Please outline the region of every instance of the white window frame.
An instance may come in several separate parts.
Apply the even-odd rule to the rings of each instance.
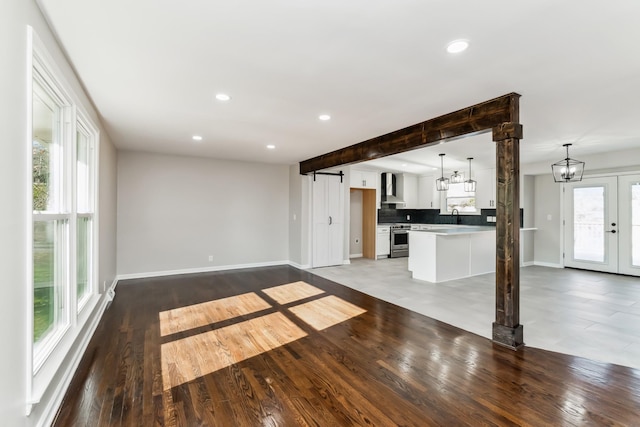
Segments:
[[[441,209],[441,213],[450,214],[453,212],[449,209],[448,198],[462,198],[462,196],[450,196],[450,192],[453,186],[456,186],[456,189],[461,188],[464,192],[464,183],[457,183],[453,184],[449,184],[449,190],[445,191],[443,205],[445,209]],[[478,209],[477,205],[476,192],[466,192],[464,193],[469,196],[466,196],[474,199],[473,210],[465,211],[460,210],[458,214],[469,215],[476,215],[480,214],[480,209]]]
[[[98,129],[83,109],[80,101],[64,78],[61,72],[32,28],[28,26],[27,47],[27,81],[26,90],[27,104],[26,155],[27,163],[25,181],[26,186],[27,242],[27,277],[30,285],[25,286],[27,304],[26,311],[28,332],[27,347],[27,415],[31,410],[32,405],[38,403],[60,369],[100,298],[98,286],[98,253],[99,241],[98,237],[99,139]],[[60,173],[64,174],[61,206],[56,206],[54,211],[33,211],[32,143],[33,139],[33,79],[57,95],[55,100],[64,106],[63,119],[63,165]],[[37,343],[33,343],[34,311],[33,231],[34,221],[57,220],[65,221],[66,244],[63,285],[65,289],[63,303],[64,324]],[[91,178],[89,188],[91,195],[91,206],[84,212],[77,212],[76,155],[78,129],[89,137],[91,148]],[[90,217],[91,221],[88,267],[90,271],[88,287],[85,297],[78,301],[77,296],[76,244],[77,222],[78,217]]]

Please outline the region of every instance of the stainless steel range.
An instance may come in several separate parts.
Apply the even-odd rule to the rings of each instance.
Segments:
[[[391,226],[390,239],[390,258],[401,257],[407,257],[409,254],[409,243],[408,232],[411,228],[410,224],[395,224]]]

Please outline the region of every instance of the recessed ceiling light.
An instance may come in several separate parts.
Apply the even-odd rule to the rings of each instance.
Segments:
[[[459,39],[461,40],[457,40],[450,42],[447,46],[447,51],[450,53],[459,53],[467,49],[470,43],[466,40]]]
[[[270,144],[266,146],[268,149],[275,149],[275,145]]]
[[[331,116],[327,114],[323,114],[318,117],[319,119],[319,120],[323,121],[327,121],[331,119]]]
[[[223,93],[219,93],[215,96],[217,100],[222,101],[228,101],[232,98],[228,95]]]
[[[192,138],[195,141],[202,141],[203,137],[199,135],[193,135]]]

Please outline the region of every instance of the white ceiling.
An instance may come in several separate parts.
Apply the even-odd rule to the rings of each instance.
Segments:
[[[162,0],[39,0],[41,6],[104,121],[107,131],[118,148],[241,160],[291,164],[511,92],[521,93],[521,118],[525,137],[520,144],[522,164],[563,159],[562,143],[573,143],[572,158],[640,146],[640,51],[639,1],[475,0],[349,0],[276,0],[190,1]],[[467,169],[466,157],[476,157],[476,166],[493,163],[493,145],[488,134],[405,154],[399,162],[439,167],[438,152],[446,152],[445,169]],[[446,43],[461,38],[470,40],[468,51],[454,55],[446,53]],[[227,104],[214,99],[218,91],[233,96]],[[322,112],[333,116],[327,123],[317,119]],[[194,134],[203,135],[203,142],[191,141]],[[266,144],[275,144],[276,150],[266,150]]]

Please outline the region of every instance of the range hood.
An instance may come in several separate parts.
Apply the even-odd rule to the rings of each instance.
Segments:
[[[396,176],[392,173],[382,173],[381,176],[381,188],[382,186],[381,204],[385,205],[396,204],[404,205],[405,203],[403,199],[397,196]]]

